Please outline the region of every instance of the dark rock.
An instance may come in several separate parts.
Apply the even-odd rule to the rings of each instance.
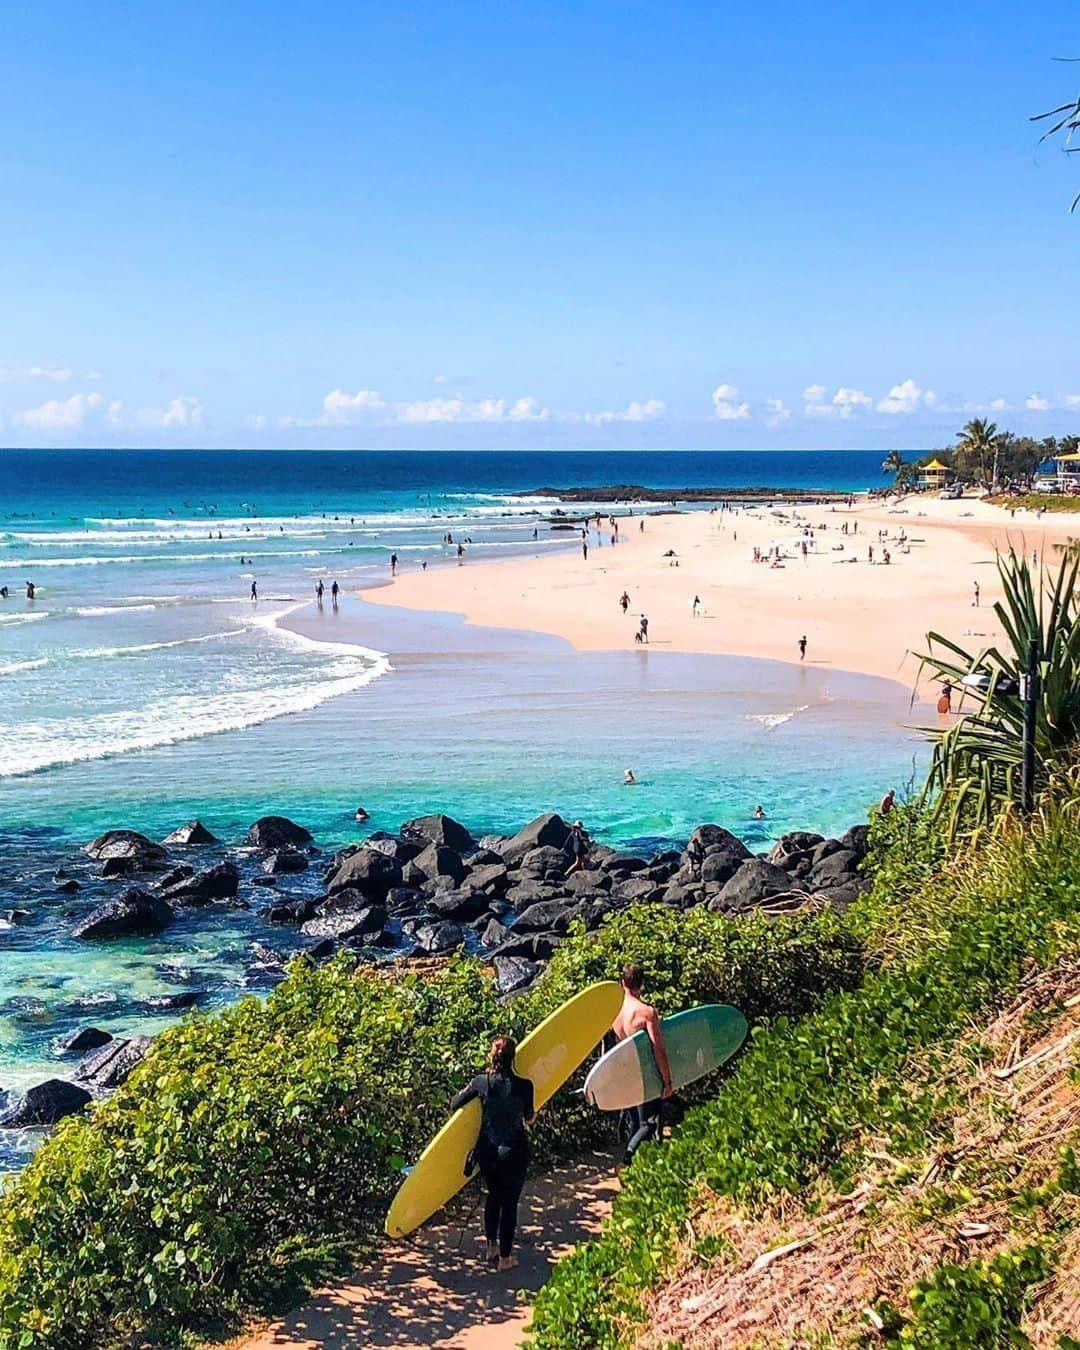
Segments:
[[[708,854],[700,865],[699,874],[702,881],[724,883],[734,876],[749,855],[748,850],[745,855],[739,856],[734,851],[718,850]]]
[[[474,843],[472,836],[464,826],[446,815],[435,814],[409,820],[401,828],[402,836],[444,846],[461,853],[472,847]]]
[[[205,845],[216,842],[216,838],[199,820],[193,820],[173,831],[163,841],[164,845],[187,846]]]
[[[694,829],[683,855],[683,861],[699,867],[708,855],[718,853],[729,856],[739,861],[751,857],[750,851],[740,839],[729,831],[715,824],[704,824]]]
[[[72,1114],[82,1111],[92,1100],[90,1093],[72,1083],[58,1079],[51,1079],[29,1089],[17,1099],[15,1103],[0,1116],[0,1128],[20,1128],[49,1126]]]
[[[852,827],[841,836],[839,842],[844,848],[853,851],[861,862],[867,855],[869,844],[869,826],[865,824],[858,824]]]
[[[329,938],[324,938],[315,942],[305,949],[306,955],[313,961],[317,963],[327,959],[333,955],[337,949],[334,940]]]
[[[65,894],[72,894],[80,891],[80,885],[78,881],[72,878],[60,881],[56,884],[55,888],[57,892]]]
[[[736,874],[727,881],[709,905],[711,909],[737,911],[752,907],[773,896],[789,892],[792,888],[791,878],[784,870],[760,858],[750,858],[742,863]]]
[[[517,956],[500,956],[493,959],[496,978],[496,987],[501,994],[509,994],[526,988],[534,982],[541,972],[542,968],[536,961]]]
[[[545,846],[561,849],[565,846],[570,833],[570,827],[558,814],[548,813],[538,817],[501,845],[499,852],[508,865],[518,862],[534,849]]]
[[[250,878],[250,884],[257,887],[272,888],[277,887],[277,881],[275,877],[263,875],[257,875]]]
[[[531,960],[543,961],[548,960],[561,940],[561,933],[516,933],[512,931],[510,935],[492,954],[493,961],[496,957],[523,956]]]
[[[387,894],[386,903],[390,913],[398,917],[410,914],[418,914],[422,909],[426,898],[419,889],[402,886],[393,888]]]
[[[140,1035],[129,1038],[116,1038],[106,1045],[91,1051],[82,1058],[75,1068],[73,1077],[97,1090],[112,1089],[122,1084],[145,1056],[152,1042],[150,1037]]]
[[[154,934],[163,930],[173,919],[173,910],[166,901],[133,887],[123,895],[98,907],[72,929],[72,937],[86,940]]]
[[[256,821],[248,830],[246,838],[248,843],[258,848],[274,849],[306,844],[312,842],[312,835],[308,830],[286,818],[278,816],[265,816]]]
[[[863,880],[858,880],[824,888],[815,893],[817,899],[824,899],[839,913],[844,913],[864,891],[869,883]]]
[[[428,879],[433,880],[439,877],[449,877],[455,886],[460,885],[466,874],[466,869],[458,853],[451,848],[440,844],[432,843],[423,849],[407,866],[410,877],[417,872]]]
[[[632,876],[618,882],[612,887],[611,895],[614,900],[624,903],[632,903],[643,902],[651,899],[658,889],[655,882],[646,877],[640,876]]]
[[[487,913],[488,904],[487,897],[481,892],[468,889],[454,890],[432,897],[427,904],[432,913],[442,918],[449,918],[461,921],[473,920]]]
[[[171,886],[189,878],[194,875],[194,868],[189,864],[184,863],[175,866],[163,874],[157,884],[160,891],[164,890]]]
[[[612,872],[620,872],[628,874],[645,869],[648,865],[646,860],[637,856],[620,853],[612,853],[607,855],[599,862],[599,866],[603,871]]]
[[[502,865],[501,855],[494,850],[481,847],[477,847],[468,853],[467,859],[470,870],[489,865]]]
[[[85,852],[96,860],[125,859],[138,864],[163,861],[168,856],[164,848],[139,832],[122,829],[107,831],[85,846]]]
[[[824,839],[814,846],[812,853],[813,862],[815,866],[831,855],[842,851],[843,847],[837,839]]]
[[[577,871],[565,879],[565,889],[577,895],[591,895],[609,891],[613,886],[612,874],[599,869]]]
[[[562,894],[562,888],[554,886],[544,882],[525,880],[511,887],[506,893],[506,898],[516,909],[521,910],[533,904],[551,899]]]
[[[471,862],[466,878],[469,886],[479,890],[484,890],[490,893],[497,893],[505,889],[508,877],[508,870],[504,863],[498,862],[476,865]]]
[[[319,939],[330,938],[339,940],[381,932],[387,917],[386,909],[380,905],[371,905],[364,908],[341,913],[321,915],[304,923],[300,931],[304,936]]]
[[[507,938],[510,930],[497,919],[493,918],[488,920],[486,926],[480,936],[481,943],[488,947],[496,947]]]
[[[851,850],[837,849],[816,862],[806,876],[805,883],[808,889],[817,890],[849,882],[857,878],[859,862],[857,854]]]
[[[283,969],[286,963],[286,957],[274,948],[265,943],[254,941],[250,947],[250,956],[253,965],[264,967],[279,967]]]
[[[114,1037],[109,1033],[92,1025],[76,1029],[60,1040],[58,1044],[59,1051],[63,1053],[84,1052],[98,1048],[112,1041]]]
[[[397,862],[402,866],[420,853],[424,846],[420,841],[402,839],[384,832],[380,832],[369,837],[364,843],[363,847],[372,849]]]
[[[494,853],[500,860],[502,856],[502,849],[507,841],[507,837],[502,835],[490,834],[482,837],[479,842],[479,850],[486,853]]]
[[[397,861],[375,850],[361,848],[344,859],[327,883],[330,893],[347,889],[356,889],[372,900],[382,900],[392,888],[399,886],[402,881],[402,870]]]
[[[560,878],[564,875],[572,860],[569,854],[562,849],[548,845],[544,845],[528,851],[520,860],[521,871],[527,871],[539,876],[553,875]]]
[[[173,905],[195,907],[235,897],[239,886],[239,875],[235,864],[229,859],[162,890],[161,895]]]
[[[272,923],[295,924],[303,924],[315,916],[316,908],[314,900],[307,898],[299,898],[292,900],[272,905],[265,913],[266,919]]]
[[[145,1000],[145,1007],[149,1010],[155,1012],[181,1010],[195,1006],[206,996],[204,991],[189,990],[173,994],[151,996]]]
[[[489,903],[489,911],[495,916],[500,919],[513,914],[513,907],[507,899],[503,898],[492,898]]]
[[[261,864],[262,872],[269,876],[297,873],[308,869],[309,863],[307,856],[303,853],[293,848],[284,848],[271,851]]]
[[[554,899],[536,903],[525,909],[518,917],[513,926],[513,931],[526,933],[548,931],[564,932],[578,912],[578,903],[562,899]]]
[[[140,860],[126,857],[110,857],[103,861],[100,872],[100,876],[105,879],[134,875],[136,872],[148,870],[153,862],[144,863]]]
[[[767,860],[775,865],[786,866],[786,860],[794,855],[801,855],[812,850],[824,840],[822,835],[804,831],[794,831],[783,834],[767,855]]]
[[[19,908],[12,908],[0,912],[0,916],[7,922],[14,925],[23,923],[32,917],[30,911]]]
[[[460,925],[454,922],[444,920],[435,923],[421,924],[414,930],[413,937],[420,951],[432,955],[448,952],[462,945],[464,941],[464,932]]]
[[[679,909],[689,908],[700,900],[700,892],[692,888],[670,883],[664,890],[661,897],[663,903]]]

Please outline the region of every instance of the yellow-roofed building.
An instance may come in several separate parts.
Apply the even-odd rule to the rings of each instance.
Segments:
[[[951,471],[948,466],[944,464],[935,457],[926,464],[920,467],[919,474],[919,484],[922,489],[942,489],[947,485]]]
[[[1066,492],[1080,492],[1080,452],[1074,452],[1053,457],[1056,470],[1055,477],[1055,484],[1056,490]]]

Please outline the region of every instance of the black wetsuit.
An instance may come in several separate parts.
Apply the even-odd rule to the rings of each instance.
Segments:
[[[511,1251],[516,1229],[518,1204],[529,1159],[529,1146],[524,1122],[534,1114],[533,1084],[517,1075],[485,1074],[478,1076],[452,1099],[452,1109],[457,1109],[475,1098],[479,1098],[483,1109],[481,1129],[474,1156],[488,1191],[485,1207],[485,1235],[490,1244],[498,1243],[500,1257],[506,1259]]]

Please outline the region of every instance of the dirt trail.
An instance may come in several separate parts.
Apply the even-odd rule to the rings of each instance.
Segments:
[[[421,1230],[414,1241],[387,1244],[380,1261],[359,1269],[350,1283],[317,1293],[304,1307],[248,1339],[235,1343],[234,1350],[339,1350],[428,1347],[458,1350],[501,1350],[519,1345],[529,1318],[530,1303],[559,1257],[598,1230],[617,1189],[608,1155],[594,1155],[586,1161],[528,1182],[522,1199],[517,1250],[520,1265],[509,1274],[494,1274],[484,1265],[480,1207],[470,1212],[479,1192],[469,1188],[464,1205],[448,1220]]]

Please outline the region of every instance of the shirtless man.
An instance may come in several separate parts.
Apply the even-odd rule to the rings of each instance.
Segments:
[[[624,1122],[628,1129],[629,1138],[621,1165],[616,1168],[617,1175],[629,1163],[642,1143],[660,1137],[662,1121],[662,1100],[670,1096],[672,1091],[671,1073],[658,1015],[655,1009],[641,998],[644,981],[644,970],[639,964],[629,964],[622,971],[623,1003],[612,1029],[617,1042],[624,1040],[643,1030],[647,1033],[662,1083],[662,1096],[624,1112]]]

